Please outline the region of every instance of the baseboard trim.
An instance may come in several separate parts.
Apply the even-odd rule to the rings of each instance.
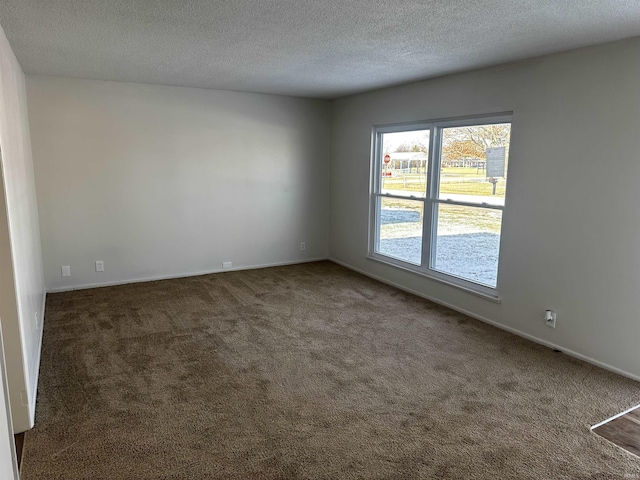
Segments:
[[[356,272],[373,279],[446,307],[478,320],[532,341],[552,349],[558,350],[570,356],[594,365],[625,377],[638,381],[640,381],[640,376],[634,374],[597,360],[580,353],[566,348],[560,345],[549,342],[522,331],[487,318],[420,292],[368,272],[329,256],[328,260]]]
[[[329,257],[314,258],[281,262],[236,267],[223,269],[224,268],[203,271],[156,276],[101,283],[85,284],[74,286],[46,289],[50,293],[56,293],[80,290],[104,287],[156,281],[192,277],[218,273],[249,270],[308,263],[329,260]]]

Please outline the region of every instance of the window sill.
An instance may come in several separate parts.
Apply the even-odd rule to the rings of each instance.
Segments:
[[[414,269],[400,262],[393,259],[375,255],[367,255],[367,259],[403,270],[424,278],[427,278],[477,296],[495,303],[501,304],[501,299],[497,291],[490,288],[479,285],[441,273],[432,271],[426,271]]]

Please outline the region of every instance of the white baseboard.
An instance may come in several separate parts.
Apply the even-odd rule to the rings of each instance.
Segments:
[[[155,281],[190,277],[199,276],[217,273],[258,269],[265,268],[308,263],[320,261],[329,260],[328,256],[320,258],[314,258],[264,264],[227,268],[221,268],[203,271],[180,273],[116,281],[87,284],[66,287],[52,288],[47,289],[48,292],[55,293],[79,290],[103,287]]]
[[[640,382],[640,376],[631,373],[607,364],[577,352],[568,349],[560,345],[549,342],[522,331],[476,314],[472,312],[409,288],[405,286],[388,280],[384,278],[370,273],[329,256],[329,260],[346,268],[378,281],[384,283],[433,302],[459,312],[483,322],[514,334],[550,348],[559,350],[564,353],[570,356],[626,377]]]

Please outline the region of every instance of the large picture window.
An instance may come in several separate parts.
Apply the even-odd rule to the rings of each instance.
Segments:
[[[505,201],[511,127],[510,114],[488,117],[375,127],[372,167],[371,230],[370,257],[402,267],[496,298],[502,217]]]

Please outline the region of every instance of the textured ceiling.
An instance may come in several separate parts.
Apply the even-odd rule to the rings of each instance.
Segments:
[[[329,98],[480,67],[640,35],[640,0],[252,0],[0,0],[0,22],[23,68],[28,73]]]

